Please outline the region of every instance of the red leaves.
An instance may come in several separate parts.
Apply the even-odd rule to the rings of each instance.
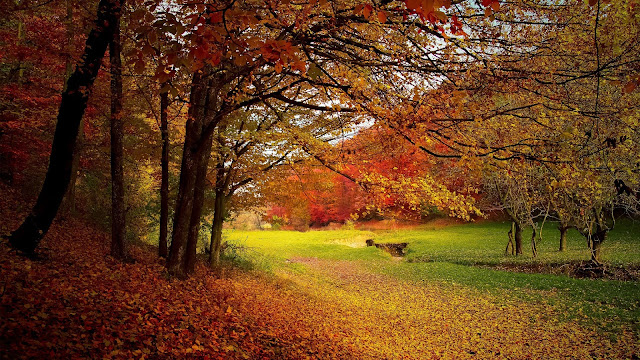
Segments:
[[[354,12],[355,15],[361,15],[367,20],[372,20],[373,15],[377,21],[381,23],[386,23],[388,15],[385,11],[381,10],[377,10],[370,4],[360,4],[355,7]]]
[[[222,15],[223,15],[221,11],[215,11],[217,12],[212,12],[210,15],[210,22],[214,24],[219,23],[222,21],[223,17]]]
[[[363,16],[367,19],[369,19],[370,16],[372,11],[373,11],[373,7],[369,4],[368,4],[366,5],[365,5],[362,11]]]
[[[260,52],[266,61],[273,64],[277,74],[281,73],[285,67],[289,67],[293,70],[296,70],[300,72],[306,72],[306,63],[300,59],[299,54],[298,56],[299,49],[293,46],[289,41],[281,40],[267,40],[260,46]]]
[[[387,15],[384,11],[380,11],[377,13],[378,21],[381,23],[385,23],[387,20]]]
[[[91,359],[180,359],[187,358],[210,359],[236,359],[305,358],[307,354],[322,354],[329,358],[344,358],[337,351],[346,351],[340,343],[316,342],[317,336],[324,341],[328,337],[316,332],[303,337],[297,332],[300,321],[311,325],[316,319],[295,319],[292,314],[302,307],[301,313],[311,313],[307,304],[266,280],[239,274],[216,278],[203,266],[198,267],[193,278],[185,281],[173,281],[166,278],[162,262],[157,259],[153,248],[131,246],[130,251],[135,263],[123,264],[109,257],[109,236],[80,222],[71,221],[54,224],[45,240],[46,260],[32,261],[18,256],[4,244],[0,244],[0,345],[3,358]],[[0,212],[8,228],[16,227],[12,220],[23,217],[9,211],[18,207],[18,200],[10,202],[11,194],[3,190],[0,196]]]
[[[442,25],[448,23],[450,24],[451,35],[464,36],[468,35],[463,31],[463,26],[456,15],[454,15],[449,18],[441,9],[447,9],[451,7],[451,0],[404,0],[408,13],[416,15],[424,22],[428,22],[437,26],[438,30],[446,37],[445,29]],[[489,17],[493,11],[497,11],[500,7],[499,0],[482,0],[482,5],[488,8],[485,12]]]
[[[438,10],[440,8],[450,4],[450,2],[446,4],[444,2],[436,0],[406,0],[405,2],[406,6],[410,13],[419,15],[423,21],[427,21],[433,24],[441,23],[445,23],[447,21],[447,17],[442,11]]]
[[[633,76],[632,80],[626,83],[623,89],[623,93],[627,94],[632,92],[637,88],[640,86],[640,75],[638,75],[634,77]]]
[[[456,35],[466,36],[467,35],[463,30],[463,26],[456,15],[453,15],[451,19],[450,29],[453,34]]]
[[[485,16],[488,17],[492,16],[494,12],[499,10],[500,8],[500,4],[499,0],[482,0],[482,4],[485,8]]]
[[[482,0],[481,2],[484,7],[490,7],[495,10],[498,10],[500,6],[499,1],[500,0]]]

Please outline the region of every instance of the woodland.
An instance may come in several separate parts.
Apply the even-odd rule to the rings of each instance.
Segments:
[[[640,213],[640,0],[366,0],[0,0],[0,358],[272,359],[579,358],[640,358],[640,231],[636,222]],[[380,250],[403,243],[397,258]]]

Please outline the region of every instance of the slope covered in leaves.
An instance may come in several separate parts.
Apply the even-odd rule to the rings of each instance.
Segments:
[[[289,259],[296,266],[277,270],[275,275],[227,270],[218,278],[202,266],[189,281],[168,280],[153,248],[134,247],[130,250],[135,263],[122,264],[108,257],[108,235],[82,223],[70,220],[58,222],[47,237],[41,260],[30,260],[17,256],[3,243],[0,249],[0,359],[27,358],[202,359],[385,359],[466,358],[631,358],[640,355],[640,348],[633,333],[623,332],[615,339],[576,323],[562,320],[556,310],[542,304],[515,300],[498,301],[492,297],[462,288],[445,287],[429,282],[408,282],[370,272],[364,262],[300,257]],[[3,230],[16,225],[10,220],[19,217],[5,209]]]
[[[319,353],[325,358],[346,357],[349,349],[328,335],[304,336],[266,317],[253,318],[253,313],[274,313],[296,305],[297,297],[280,291],[278,284],[260,279],[258,274],[246,275],[227,272],[223,278],[216,278],[203,266],[191,280],[179,281],[167,279],[162,262],[156,257],[154,248],[134,247],[130,249],[133,263],[122,264],[109,257],[109,235],[80,222],[70,220],[57,222],[47,236],[39,260],[31,260],[19,256],[2,241],[0,248],[0,359],[34,358],[65,359],[83,358],[146,359],[193,358],[197,359],[304,358]],[[15,226],[21,216],[11,210],[18,207],[8,199],[13,196],[0,196],[3,233]],[[245,294],[245,287],[261,287],[263,296],[287,299],[288,304],[275,301],[268,306],[279,308],[266,311]]]

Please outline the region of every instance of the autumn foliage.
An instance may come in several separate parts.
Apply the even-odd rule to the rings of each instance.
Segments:
[[[42,258],[32,260],[17,256],[4,243],[0,249],[0,269],[3,275],[0,285],[0,342],[3,359],[49,358],[166,359],[377,359],[472,358],[476,357],[511,358],[567,357],[624,358],[640,351],[631,333],[619,334],[616,342],[573,320],[559,320],[561,316],[553,307],[509,298],[496,298],[462,288],[453,288],[435,283],[410,283],[372,272],[365,264],[357,261],[323,260],[309,257],[293,258],[289,261],[305,268],[305,272],[281,271],[275,276],[226,268],[220,276],[200,264],[193,277],[182,281],[168,278],[152,247],[134,245],[130,250],[133,263],[122,263],[109,256],[108,234],[76,220],[55,223],[43,247]],[[14,212],[4,210],[2,216],[16,216]],[[13,203],[4,198],[3,210]]]
[[[583,235],[592,265],[605,272],[600,253],[619,217],[640,215],[640,66],[640,3],[636,0],[498,1],[405,0],[401,1],[191,1],[103,0],[91,1],[0,1],[0,236],[0,274],[0,358],[208,359],[585,358],[638,358],[637,335],[623,328],[614,340],[574,319],[559,320],[558,308],[514,298],[499,299],[467,289],[435,283],[410,283],[371,269],[366,262],[316,258],[312,253],[285,259],[290,266],[267,272],[240,270],[223,261],[223,224],[241,211],[260,213],[274,227],[302,231],[328,226],[353,228],[353,221],[382,218],[423,220],[436,215],[472,221],[500,212],[513,222],[509,243],[520,261],[523,254],[523,228],[531,229],[531,256],[536,257],[543,224],[553,221],[561,231],[560,251],[569,228]],[[110,255],[108,227],[114,235]]]

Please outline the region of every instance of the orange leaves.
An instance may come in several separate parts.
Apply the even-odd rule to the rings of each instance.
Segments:
[[[622,87],[622,92],[623,94],[627,94],[631,93],[635,90],[640,87],[640,75],[634,75],[629,78],[629,80],[625,83],[621,81],[612,81],[611,84],[613,85]]]
[[[485,16],[488,17],[492,16],[494,12],[499,10],[500,8],[500,4],[499,0],[482,0],[482,4],[485,8]]]
[[[363,7],[362,12],[363,16],[367,19],[369,19],[370,16],[373,9],[373,7],[369,4],[368,4]]]
[[[630,81],[632,82],[628,82],[623,89],[623,92],[626,93],[630,93],[635,90],[638,85],[638,82]]]
[[[447,16],[439,9],[444,8],[448,8],[452,5],[450,0],[405,0],[405,4],[408,10],[412,13],[419,15],[423,21],[426,20],[432,23],[442,22],[443,23],[447,21]]]
[[[632,78],[632,80],[626,83],[623,89],[623,93],[627,94],[632,92],[637,88],[640,86],[640,75],[637,75]]]
[[[372,20],[374,15],[377,21],[381,23],[386,23],[388,15],[385,11],[381,10],[377,10],[370,4],[360,4],[355,7],[354,12],[355,15],[361,15],[367,20]]]
[[[260,52],[265,60],[270,63],[274,64],[274,68],[277,74],[282,72],[285,67],[289,67],[293,70],[303,73],[306,71],[306,62],[300,59],[299,53],[299,49],[291,44],[291,42],[283,40],[266,40],[260,47]]]
[[[385,23],[387,20],[387,15],[384,11],[380,11],[377,13],[378,21],[381,23]]]
[[[492,10],[497,11],[500,9],[500,5],[499,0],[482,0],[482,5],[485,7],[490,7]]]

